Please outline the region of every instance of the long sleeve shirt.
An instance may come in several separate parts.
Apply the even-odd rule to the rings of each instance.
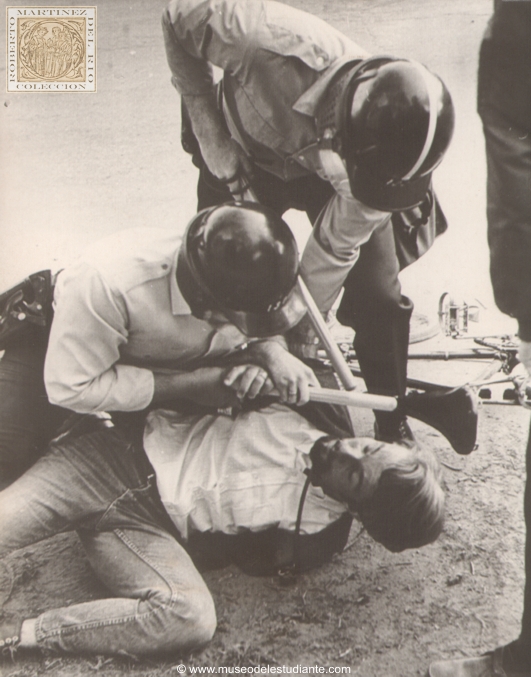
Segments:
[[[324,434],[294,410],[278,403],[261,410],[241,413],[235,418],[222,415],[185,415],[175,411],[155,410],[148,415],[144,435],[144,447],[155,472],[158,490],[166,510],[183,538],[187,539],[192,531],[234,534],[244,530],[259,531],[272,527],[294,531],[301,495],[306,479],[304,471],[311,466],[310,451],[316,441]],[[304,504],[300,533],[308,534],[320,531],[347,511],[347,506],[325,495],[320,487],[310,485]]]
[[[343,65],[368,57],[367,52],[321,19],[286,5],[268,0],[173,0],[163,14],[163,27],[167,56],[174,86],[184,95],[200,95],[213,91],[213,65],[223,69],[223,111],[231,134],[244,148],[256,164],[285,180],[314,172],[332,184],[336,192],[327,205],[309,239],[301,260],[301,273],[319,307],[324,313],[332,306],[349,272],[359,256],[359,247],[368,240],[375,229],[386,225],[391,214],[368,208],[352,196],[345,167],[341,161],[330,164],[323,161],[315,120],[317,110],[334,75]]]
[[[78,262],[59,273],[54,294],[54,315],[45,365],[45,383],[50,402],[81,413],[142,410],[150,404],[154,391],[154,373],[184,371],[208,364],[209,359],[225,356],[248,339],[229,323],[216,330],[208,323],[192,316],[189,307],[180,293],[176,280],[177,256],[181,239],[172,229],[146,229],[123,230],[101,240],[87,250]]]

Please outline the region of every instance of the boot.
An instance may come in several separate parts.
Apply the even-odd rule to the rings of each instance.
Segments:
[[[406,414],[398,410],[391,412],[374,411],[375,419],[374,431],[376,439],[384,442],[401,444],[410,447],[415,446],[416,440],[412,431],[408,423]]]

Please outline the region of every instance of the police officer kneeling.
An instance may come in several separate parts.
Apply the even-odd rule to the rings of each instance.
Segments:
[[[0,646],[10,653],[27,647],[75,653],[146,655],[190,650],[210,640],[216,628],[213,599],[187,551],[210,537],[235,554],[233,559],[250,570],[249,548],[261,547],[269,569],[306,569],[325,560],[344,546],[354,512],[374,538],[394,552],[432,542],[442,530],[444,502],[439,466],[429,451],[367,439],[354,439],[340,411],[307,411],[309,389],[318,382],[312,370],[287,352],[281,335],[306,312],[297,293],[298,251],[288,226],[264,207],[231,204],[204,210],[191,221],[181,243],[171,230],[120,232],[93,246],[77,264],[60,273],[55,290],[55,312],[45,364],[46,385],[52,403],[76,412],[42,457],[0,495],[0,556],[68,529],[76,529],[93,569],[113,597],[45,611],[36,618],[14,617],[0,625]]]

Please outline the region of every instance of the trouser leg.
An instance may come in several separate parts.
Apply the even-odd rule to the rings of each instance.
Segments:
[[[43,454],[50,440],[70,412],[49,403],[44,386],[43,368],[47,342],[47,335],[41,328],[33,327],[9,346],[0,360],[0,490],[15,480]]]
[[[41,648],[71,652],[144,654],[191,648],[207,641],[215,630],[215,614],[212,600],[206,586],[182,547],[170,533],[169,518],[163,509],[154,483],[139,470],[131,444],[114,430],[85,434],[73,440],[67,438],[58,443],[17,481],[0,494],[2,529],[0,533],[0,555],[68,529],[77,529],[95,571],[114,597],[46,611],[37,617],[36,628],[38,644]]]
[[[487,213],[491,276],[496,303],[502,311],[527,318],[531,291],[531,263],[529,259],[529,249],[531,226],[531,195],[530,191],[531,169],[531,141],[525,131],[517,128],[494,111],[482,111],[487,155]],[[524,513],[526,529],[524,603],[520,639],[510,646],[531,665],[531,434],[530,430],[526,453],[526,464],[527,476],[524,500]]]
[[[487,155],[487,209],[488,239],[490,254],[490,271],[495,300],[500,310],[518,319],[522,330],[522,324],[529,326],[531,319],[531,139],[526,130],[517,127],[494,111],[482,112]]]
[[[105,429],[72,439],[70,435],[52,444],[46,454],[15,482],[0,492],[0,512],[2,524],[0,531],[0,558],[12,551],[37,542],[61,532],[75,529],[100,518],[112,503],[131,486],[141,485],[141,478],[137,476],[133,457],[126,473],[124,459],[128,459],[129,442],[121,437],[112,429]]]
[[[208,642],[214,634],[216,623],[214,603],[206,585],[184,549],[166,530],[154,523],[152,519],[145,521],[134,515],[128,514],[118,519],[124,522],[123,527],[101,532],[79,531],[80,537],[94,571],[112,594],[109,598],[46,611],[37,618],[36,633],[38,643],[41,648],[72,653],[152,655],[164,652],[189,651]],[[137,490],[117,501],[116,510],[129,510],[124,503],[139,498]]]
[[[412,301],[403,295],[398,277],[399,265],[396,255],[392,225],[388,223],[373,233],[369,241],[361,247],[359,259],[345,282],[345,290],[337,315],[342,324],[353,327],[355,331],[354,345],[364,379],[369,392],[393,396],[403,396],[406,388],[409,333],[409,325],[413,307]],[[392,437],[394,430],[405,416],[401,409],[394,412],[374,412],[382,436]]]
[[[526,453],[526,465],[527,475],[524,499],[524,513],[526,529],[525,560],[525,580],[524,603],[521,631],[519,642],[520,646],[527,656],[527,660],[531,663],[531,429],[530,429]]]

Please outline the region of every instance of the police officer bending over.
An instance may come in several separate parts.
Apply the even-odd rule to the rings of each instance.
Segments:
[[[231,193],[240,199],[250,185],[259,201],[281,214],[290,208],[305,210],[314,228],[302,257],[302,275],[320,310],[326,315],[344,285],[344,294],[337,314],[340,322],[356,329],[354,347],[369,392],[401,396],[405,393],[410,319],[413,303],[402,294],[397,273],[422,255],[447,226],[431,186],[431,174],[443,158],[453,133],[454,111],[450,96],[443,82],[422,65],[412,60],[387,56],[370,57],[366,51],[319,18],[281,3],[264,0],[172,0],[163,16],[163,32],[173,84],[183,97],[183,145],[199,168],[198,209],[228,201]],[[388,441],[413,438],[403,410],[376,413],[376,437]],[[315,338],[310,327],[300,325],[292,341],[303,355]],[[214,86],[213,65],[224,70],[221,86]]]

